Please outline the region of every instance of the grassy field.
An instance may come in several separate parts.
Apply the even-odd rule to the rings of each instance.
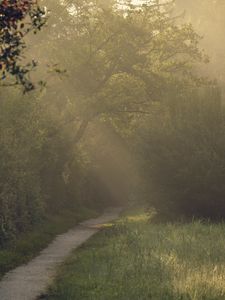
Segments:
[[[58,271],[58,275],[46,298],[50,300],[140,300],[146,299],[159,300],[168,300],[172,299],[181,300],[220,300],[225,299],[225,224],[213,224],[197,221],[187,224],[154,224],[148,221],[147,215],[140,213],[121,218],[116,224],[107,226],[107,228],[98,234],[73,254]]]
[[[34,228],[30,231],[23,234],[17,239],[10,243],[0,250],[0,278],[8,271],[14,268],[19,265],[27,262],[35,256],[53,240],[56,235],[63,233],[74,226],[82,220],[96,216],[97,214],[96,212],[85,209],[79,209],[79,214],[78,212],[70,211],[65,210],[56,215],[51,215],[47,216],[45,220],[39,225]]]

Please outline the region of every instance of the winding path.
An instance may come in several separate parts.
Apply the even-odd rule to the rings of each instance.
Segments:
[[[33,300],[35,299],[46,291],[54,276],[56,271],[56,267],[65,260],[66,257],[75,249],[100,230],[103,224],[112,221],[118,217],[121,210],[120,208],[107,210],[101,217],[82,222],[78,226],[64,234],[60,235],[45,249],[35,258],[26,265],[23,265],[6,274],[0,283],[0,300]]]

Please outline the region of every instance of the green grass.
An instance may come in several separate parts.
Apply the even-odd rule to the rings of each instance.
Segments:
[[[144,213],[127,217],[122,217],[115,225],[109,226],[90,240],[74,253],[59,269],[58,274],[53,285],[50,289],[46,299],[51,300],[143,300],[169,300],[173,299],[180,300],[220,300],[225,299],[225,224],[214,224],[197,221],[187,224],[154,224],[148,221]]]
[[[44,221],[39,225],[34,228],[29,232],[27,232],[19,236],[16,241],[9,243],[7,246],[0,250],[0,278],[7,272],[17,266],[27,262],[39,253],[43,249],[53,240],[56,235],[63,233],[74,226],[80,221],[97,215],[96,212],[85,209],[80,209],[76,212],[64,210],[60,214],[56,215],[51,215],[47,216],[45,221]]]

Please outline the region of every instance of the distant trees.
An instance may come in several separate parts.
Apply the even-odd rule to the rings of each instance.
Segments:
[[[28,33],[32,31],[35,33],[42,28],[45,23],[46,19],[45,20],[46,14],[45,9],[40,7],[37,0],[2,0],[0,4],[0,62],[1,80],[5,80],[10,75],[13,81],[10,85],[21,84],[26,92],[35,88],[28,76],[30,71],[37,65],[35,59],[31,62],[23,64],[21,61],[23,60],[23,52],[25,47],[26,47],[24,38]]]
[[[221,100],[220,91],[214,87],[206,87],[199,90],[188,91],[183,96],[179,96],[172,94],[169,102],[156,108],[156,113],[147,121],[139,134],[139,142],[140,160],[143,166],[143,171],[145,175],[148,198],[147,200],[149,204],[157,208],[158,212],[168,217],[196,217],[214,219],[221,219],[225,217],[225,189],[224,185],[225,175],[225,160],[224,156],[225,148],[224,136],[225,124],[225,112]]]
[[[225,219],[225,190],[224,186],[225,176],[225,160],[224,156],[225,146],[223,135],[225,127],[225,114],[222,91],[224,87],[224,54],[223,47],[224,13],[225,6],[223,1],[186,1],[179,0],[175,2],[180,12],[186,8],[185,20],[191,21],[198,32],[204,35],[203,44],[212,57],[212,62],[205,68],[200,65],[195,72],[199,74],[209,74],[211,80],[215,75],[222,89],[220,90],[215,82],[203,80],[199,87],[190,86],[184,79],[182,88],[176,80],[167,91],[166,100],[160,103],[155,103],[152,107],[151,113],[139,130],[137,136],[139,156],[144,176],[146,180],[147,198],[149,205],[153,205],[162,213],[173,218],[177,216],[217,219]]]
[[[181,0],[176,0],[175,3],[177,9],[177,13],[185,12],[185,17],[183,21],[192,23],[195,29],[203,38],[201,44],[202,46],[207,52],[210,57],[210,64],[207,65],[207,67],[201,67],[201,71],[205,74],[212,78],[216,77],[224,87],[225,79],[225,67],[224,63],[225,59],[224,51],[225,35],[225,21],[224,17],[225,11],[225,2],[222,0],[214,0],[216,1],[207,0],[203,1],[199,0],[191,0],[187,1]]]

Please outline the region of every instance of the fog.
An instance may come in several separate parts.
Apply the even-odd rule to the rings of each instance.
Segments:
[[[225,2],[222,0],[212,1],[214,0],[190,0],[186,1],[178,0],[176,2],[176,11],[179,15],[184,13],[184,20],[192,23],[195,29],[200,35],[202,38],[201,46],[206,50],[204,51],[209,55],[210,63],[204,67],[205,74],[211,78],[219,80],[222,85],[225,83],[225,54],[224,50],[225,40],[225,21],[224,17],[225,9]]]
[[[108,206],[117,205],[129,206],[131,202],[143,203],[166,215],[192,217],[225,218],[224,189],[225,174],[224,109],[221,100],[225,83],[225,23],[224,19],[225,5],[223,1],[156,1],[97,1],[81,0],[67,1],[43,0],[27,9],[10,6],[10,10],[23,9],[19,20],[5,22],[6,30],[1,32],[3,44],[0,70],[2,74],[1,87],[0,135],[2,147],[0,153],[0,183],[1,189],[0,212],[4,225],[0,231],[0,243],[4,243],[18,233],[24,232],[50,214],[56,214],[65,209],[79,212],[81,208],[102,209]],[[0,8],[7,13],[5,1]]]
[[[39,254],[27,267],[20,267],[0,281],[0,299],[91,299],[131,300],[142,299],[225,299],[225,238],[225,137],[225,0],[2,0],[0,6],[0,277]],[[59,268],[55,269],[70,251],[95,234],[99,234],[81,247]],[[49,275],[51,283],[55,271],[59,272],[51,288],[47,290]],[[33,291],[38,294],[30,298],[26,294]],[[36,268],[40,260],[42,268]]]

